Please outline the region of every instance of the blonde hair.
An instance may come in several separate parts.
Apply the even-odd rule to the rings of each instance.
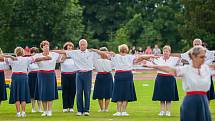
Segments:
[[[43,46],[48,45],[49,45],[49,42],[47,40],[44,40],[40,43],[40,47],[42,50]]]
[[[16,55],[17,56],[24,56],[24,49],[21,47],[16,47],[14,51],[14,52]]]
[[[169,45],[165,45],[163,48],[163,51],[166,49],[170,51],[171,53],[171,47]]]
[[[189,57],[192,59],[193,56],[197,57],[197,55],[199,55],[201,51],[207,52],[206,51],[206,49],[204,47],[200,46],[196,46],[192,48],[189,50]]]
[[[71,42],[67,42],[63,45],[63,49],[66,50],[67,50],[67,46],[69,46],[69,45],[73,47],[71,48],[74,48],[74,44]]]
[[[118,51],[124,53],[128,53],[129,49],[127,45],[125,44],[120,45],[118,47]]]

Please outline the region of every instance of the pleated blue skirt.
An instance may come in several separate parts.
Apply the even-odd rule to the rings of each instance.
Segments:
[[[107,73],[109,74],[98,74],[97,73],[94,87],[93,98],[94,99],[110,99],[112,97],[113,83],[113,78],[111,73]]]
[[[178,101],[179,99],[177,87],[176,80],[174,76],[163,76],[157,75],[155,82],[153,95],[152,100],[155,101]]]
[[[195,94],[193,95],[189,95],[185,96],[184,100],[181,106],[180,115],[180,121],[211,121],[211,116],[208,104],[208,100],[206,95]]]
[[[7,94],[6,90],[5,77],[4,72],[0,72],[0,101],[8,100],[7,99]]]
[[[123,101],[129,101],[127,102],[135,101],[137,100],[134,84],[133,80],[133,76],[132,72],[116,72],[114,78],[115,81],[114,82],[113,89],[112,102]]]
[[[38,72],[38,86],[39,100],[44,101],[51,101],[57,99],[58,99],[57,81],[56,78],[55,72]]]
[[[214,86],[212,76],[211,77],[211,85],[209,91],[207,93],[208,100],[214,100],[215,99]]]
[[[11,84],[10,95],[9,104],[13,104],[17,101],[26,101],[26,103],[30,103],[30,96],[28,82],[28,75],[26,74],[12,74],[12,80]]]
[[[38,95],[38,72],[29,72],[28,77],[28,81],[30,93],[30,97],[33,99],[35,99],[35,96]]]

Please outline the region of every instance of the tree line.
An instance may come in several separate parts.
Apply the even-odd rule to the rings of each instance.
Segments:
[[[76,46],[80,38],[85,38],[89,41],[89,46],[96,48],[103,46],[106,46],[110,49],[116,51],[119,44],[125,43],[131,46],[142,47],[144,48],[149,45],[153,46],[155,44],[162,46],[167,44],[171,45],[174,52],[184,52],[192,46],[192,40],[195,38],[201,38],[206,43],[209,49],[215,49],[215,1],[213,0],[0,0],[0,46],[4,51],[11,52],[17,46],[38,46],[41,40],[48,39],[53,47],[57,46],[60,47],[67,41],[72,41]]]

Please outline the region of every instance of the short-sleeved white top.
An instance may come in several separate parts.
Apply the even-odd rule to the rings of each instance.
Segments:
[[[77,68],[75,64],[73,59],[69,58],[70,59],[65,59],[63,63],[61,63],[61,72],[73,72],[77,71]]]
[[[115,70],[132,70],[133,69],[133,65],[135,57],[134,55],[128,55],[128,54],[123,56],[119,54],[114,55],[116,56],[111,57],[111,60],[114,66]]]
[[[184,66],[176,67],[176,75],[178,76],[182,76],[182,81],[183,89],[185,92],[194,91],[208,91],[210,87],[211,83],[210,76],[211,78],[211,70],[208,65],[205,64],[201,66],[200,71],[200,76],[198,73],[198,69],[197,69],[193,67],[191,66],[193,65],[188,65]]]
[[[206,50],[206,55],[204,56],[206,56],[205,61],[208,65],[209,64],[213,61],[210,60],[214,60],[214,52],[212,51]],[[190,65],[192,62],[192,61],[190,57],[189,56],[189,51],[185,52],[187,53],[182,53],[181,56],[181,58],[188,61]]]
[[[99,55],[95,52],[94,52],[87,50],[83,51],[79,50],[75,50],[71,51],[66,51],[66,55],[69,57],[71,57],[74,61],[75,64],[77,68],[77,70],[82,71],[89,71],[93,70],[95,60],[99,58]]]
[[[166,66],[175,67],[177,64],[179,60],[179,58],[178,57],[174,57],[170,56],[169,59],[165,60],[162,55],[160,58],[154,59],[154,61],[153,62],[157,65]],[[161,71],[157,71],[157,73],[168,74],[165,72]]]
[[[37,62],[37,63],[39,67],[39,70],[55,70],[55,68],[58,58],[59,58],[59,54],[54,52],[49,52],[49,56],[53,59],[49,60],[48,60]],[[45,57],[42,53],[38,53],[40,54],[37,54],[33,56],[34,58]]]
[[[9,65],[4,61],[2,62],[0,62],[0,70],[5,70],[9,68]]]
[[[28,68],[28,72],[34,71],[38,71],[39,69],[39,67],[37,63],[35,62],[33,63],[31,63]]]
[[[25,57],[17,56],[19,57],[15,57],[18,59],[13,61],[12,59],[8,58],[7,60],[9,65],[11,65],[12,71],[13,72],[23,72],[27,73],[28,66],[29,66],[32,61],[33,63],[33,58],[31,57]]]
[[[112,66],[112,61],[108,60],[109,59],[105,59],[99,58],[101,59],[97,59],[94,65],[95,66],[95,70],[98,72],[111,72],[112,70],[113,64]]]

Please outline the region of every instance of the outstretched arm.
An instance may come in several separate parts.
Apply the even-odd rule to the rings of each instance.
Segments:
[[[172,75],[176,75],[176,69],[172,67],[168,66],[152,65],[142,65],[145,67],[153,68],[164,72],[168,73]]]
[[[17,58],[11,55],[1,55],[6,58],[10,58],[14,61],[18,59]]]
[[[62,50],[51,50],[51,52],[54,52],[60,54],[66,54],[66,51]]]
[[[46,57],[39,57],[34,59],[35,62],[46,61],[46,60],[50,60],[53,59],[49,56],[44,56]]]
[[[215,70],[215,63],[211,64],[208,66],[213,70]]]
[[[135,60],[135,63],[138,63],[144,60],[148,60],[152,58],[158,58],[160,56],[148,55],[140,55],[142,56],[137,56]]]
[[[101,56],[107,59],[108,57],[107,52],[101,51],[97,49],[89,49],[92,51],[97,53]]]

